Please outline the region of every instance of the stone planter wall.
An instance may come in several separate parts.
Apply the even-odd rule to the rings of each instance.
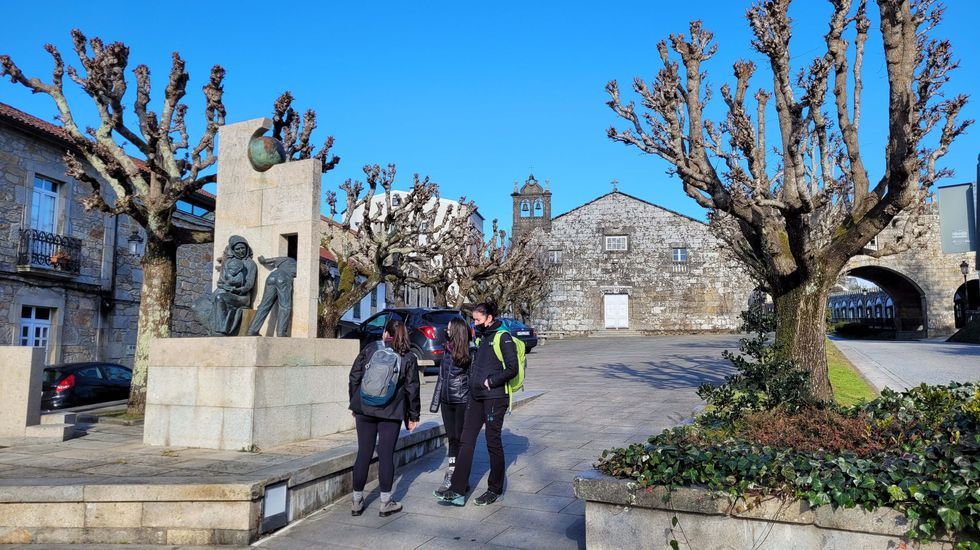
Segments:
[[[796,500],[764,499],[739,500],[733,504],[728,498],[715,496],[707,490],[695,488],[680,488],[672,493],[669,505],[663,502],[664,488],[640,489],[635,482],[609,477],[594,470],[580,475],[573,481],[576,497],[586,500],[586,545],[591,550],[628,548],[637,549],[667,549],[671,539],[676,539],[681,548],[703,549],[720,548],[786,549],[790,548],[882,550],[904,548],[944,549],[954,547],[950,541],[937,541],[916,546],[904,540],[903,535],[909,528],[907,520],[901,513],[889,508],[880,508],[870,512],[859,509],[833,509],[827,505],[811,509],[806,502]],[[676,516],[678,525],[672,529],[672,520]]]

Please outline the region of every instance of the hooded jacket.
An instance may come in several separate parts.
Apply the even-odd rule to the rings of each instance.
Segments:
[[[503,398],[507,397],[505,386],[507,382],[518,374],[518,361],[517,350],[512,337],[508,332],[501,332],[500,343],[503,359],[503,364],[498,358],[494,349],[495,334],[501,330],[502,322],[496,319],[489,328],[481,328],[478,333],[479,342],[473,362],[470,368],[470,395],[477,400],[483,400]],[[490,390],[485,386],[483,382],[489,382]]]
[[[374,345],[368,345],[359,354],[355,360],[349,375],[349,392],[350,404],[349,409],[355,413],[391,420],[405,421],[409,420],[417,422],[420,417],[421,406],[420,391],[420,383],[416,356],[411,351],[401,355],[401,368],[395,393],[391,401],[381,408],[362,403],[359,390],[364,371],[373,354],[378,348]]]

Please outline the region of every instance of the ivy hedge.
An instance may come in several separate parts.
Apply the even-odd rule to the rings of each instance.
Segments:
[[[810,505],[870,509],[887,506],[901,511],[910,521],[909,540],[925,540],[950,534],[962,548],[980,548],[980,464],[976,460],[980,446],[980,385],[952,383],[947,386],[921,386],[899,393],[887,389],[873,402],[846,408],[816,401],[799,388],[806,386],[807,376],[764,341],[769,321],[744,315],[757,337],[742,340],[742,354],[727,354],[739,371],[718,388],[704,387],[698,391],[710,408],[691,425],[668,429],[645,443],[604,451],[595,466],[606,474],[635,480],[642,487],[699,485],[731,497],[764,494],[806,500]]]

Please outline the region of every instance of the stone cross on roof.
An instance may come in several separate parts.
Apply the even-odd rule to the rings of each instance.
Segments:
[[[611,182],[612,186],[612,191],[614,192],[618,192],[617,186],[618,184],[618,180],[614,178]]]

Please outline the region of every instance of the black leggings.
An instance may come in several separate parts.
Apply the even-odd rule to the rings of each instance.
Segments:
[[[505,480],[505,459],[502,441],[502,429],[504,418],[508,408],[509,401],[507,397],[498,399],[478,400],[471,399],[467,405],[463,431],[461,436],[459,453],[452,479],[452,491],[458,494],[464,494],[468,486],[477,438],[482,428],[486,425],[486,442],[490,465],[490,471],[488,481],[488,489],[498,494],[502,494]]]
[[[357,414],[355,418],[358,443],[358,452],[353,468],[353,490],[362,492],[366,484],[371,461],[377,443],[379,460],[378,471],[379,484],[381,492],[391,492],[394,479],[394,451],[400,429],[401,421],[392,420]]]
[[[441,403],[441,412],[448,440],[448,456],[454,459],[458,456],[460,443],[460,439],[462,434],[466,409],[467,404],[457,404]]]

